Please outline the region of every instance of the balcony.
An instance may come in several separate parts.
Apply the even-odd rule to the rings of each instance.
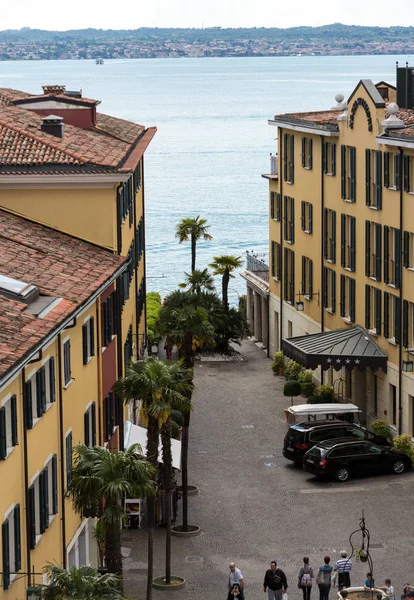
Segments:
[[[248,274],[249,278],[252,278],[259,281],[269,283],[269,267],[267,263],[267,254],[263,253],[255,253],[247,251],[246,254],[246,270],[245,275]]]
[[[276,153],[274,154],[270,153],[270,173],[268,174],[262,174],[262,177],[271,180],[278,180],[278,154]]]

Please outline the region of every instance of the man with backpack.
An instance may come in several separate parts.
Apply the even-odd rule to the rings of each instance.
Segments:
[[[288,586],[285,574],[282,570],[277,567],[277,563],[274,559],[270,564],[270,568],[266,571],[264,579],[264,592],[268,594],[268,600],[282,600],[282,596],[287,590]]]
[[[310,600],[310,597],[314,575],[312,567],[309,566],[309,558],[304,556],[303,561],[304,565],[300,569],[298,577],[298,588],[302,589],[303,595],[303,600]]]

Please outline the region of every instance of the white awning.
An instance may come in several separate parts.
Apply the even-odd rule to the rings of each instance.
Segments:
[[[124,447],[127,449],[134,444],[138,443],[141,446],[144,456],[146,452],[147,436],[147,429],[136,425],[129,421],[126,420],[124,430]],[[172,463],[174,468],[179,470],[181,467],[181,441],[173,439],[171,439]],[[158,458],[160,463],[162,463],[162,445],[160,439],[159,448],[159,453]]]

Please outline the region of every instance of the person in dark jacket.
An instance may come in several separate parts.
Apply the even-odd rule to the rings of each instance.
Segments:
[[[267,570],[265,574],[263,587],[265,594],[267,590],[269,600],[282,600],[282,594],[287,591],[288,586],[285,574],[282,570],[277,567],[277,563],[275,560],[270,562],[270,569]]]
[[[243,592],[240,587],[236,582],[232,587],[228,594],[227,600],[244,600],[244,597]]]

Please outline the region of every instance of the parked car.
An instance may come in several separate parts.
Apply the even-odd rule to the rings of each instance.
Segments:
[[[363,441],[349,441],[349,437],[335,440],[329,440],[319,443],[309,450],[304,456],[303,465],[304,470],[320,477],[334,477],[337,481],[344,482],[348,480],[351,475],[366,475],[370,476],[379,473],[391,472],[397,474],[402,473],[411,467],[411,460],[404,452],[388,447],[382,447],[371,442]]]
[[[350,441],[369,441],[385,447],[392,447],[392,440],[384,436],[377,435],[358,425],[343,421],[337,420],[324,420],[326,421],[304,422],[290,426],[284,439],[283,457],[284,457],[297,463],[301,463],[306,452],[311,449],[314,445],[322,441],[342,438],[346,438]]]

